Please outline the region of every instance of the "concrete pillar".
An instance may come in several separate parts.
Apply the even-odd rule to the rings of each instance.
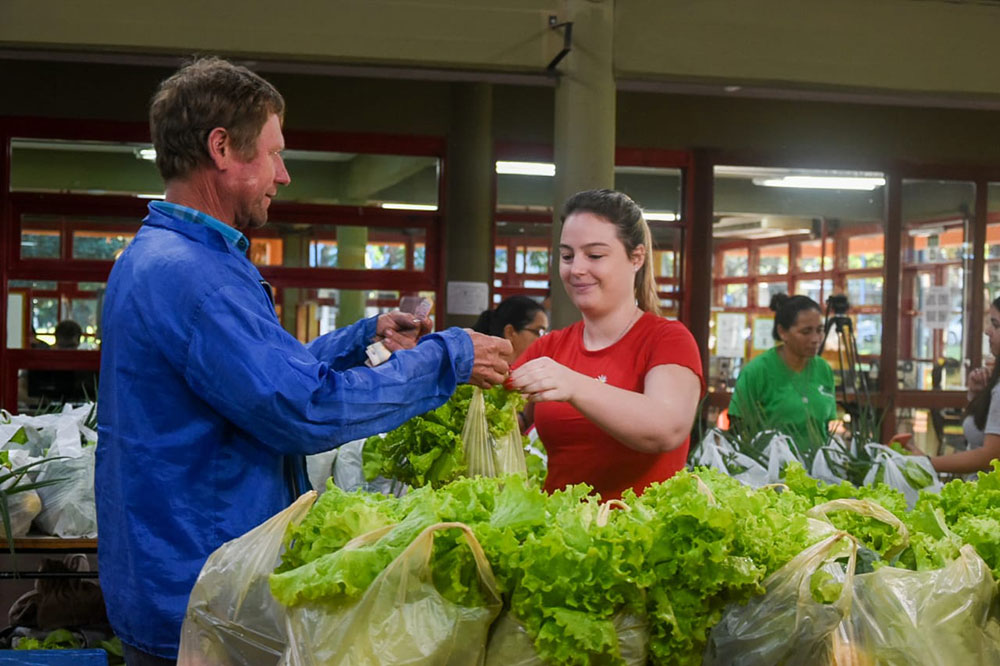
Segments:
[[[446,283],[455,281],[491,284],[494,260],[493,253],[493,199],[494,167],[492,139],[492,85],[485,83],[457,83],[452,85],[452,114],[448,140],[446,174],[445,269]],[[444,326],[472,326],[478,314],[443,314]],[[439,322],[442,314],[439,310]]]
[[[561,227],[559,216],[563,204],[568,197],[581,190],[614,187],[616,97],[613,63],[614,0],[566,0],[567,13],[559,19],[573,23],[572,50],[557,66],[560,73],[555,92],[555,115],[554,148],[556,168],[554,214],[550,276],[552,291],[552,328],[563,328],[581,317],[563,289],[559,274],[558,250]]]
[[[368,228],[363,226],[337,226],[337,267],[344,269],[365,269],[365,262],[368,234]],[[363,318],[365,313],[366,291],[360,290],[341,289],[339,293],[336,323],[338,329],[351,324]]]

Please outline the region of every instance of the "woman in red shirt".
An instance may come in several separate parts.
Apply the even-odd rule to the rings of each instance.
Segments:
[[[617,498],[629,487],[640,493],[648,484],[667,479],[686,464],[689,435],[704,388],[700,355],[692,335],[681,323],[660,317],[654,278],[650,263],[652,245],[649,228],[638,205],[622,193],[611,190],[592,190],[576,194],[564,204],[559,252],[560,277],[569,296],[582,315],[582,321],[538,339],[517,362],[509,384],[528,396],[527,425],[533,422],[550,458],[545,488],[550,492],[572,483],[588,483],[605,499]]]

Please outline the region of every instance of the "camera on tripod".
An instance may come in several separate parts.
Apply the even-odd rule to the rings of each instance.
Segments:
[[[834,314],[842,316],[842,315],[846,315],[850,308],[850,305],[847,296],[843,294],[835,294],[828,297],[826,302],[828,311],[832,310]]]

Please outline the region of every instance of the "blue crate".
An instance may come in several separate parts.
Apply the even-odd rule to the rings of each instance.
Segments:
[[[76,650],[0,650],[0,666],[12,665],[16,664],[20,666],[108,666],[107,653],[102,649],[78,649]]]

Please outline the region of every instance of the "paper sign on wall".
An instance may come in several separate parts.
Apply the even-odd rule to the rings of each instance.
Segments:
[[[754,320],[752,344],[755,351],[760,351],[770,349],[774,344],[773,334],[774,319],[766,317],[759,317]]]
[[[744,334],[747,324],[745,314],[737,313],[719,313],[716,317],[716,355],[721,357],[742,358],[745,354],[745,341]]]
[[[489,307],[489,284],[485,282],[475,282],[451,281],[447,284],[447,313],[457,315],[478,315]]]
[[[927,328],[935,330],[942,330],[947,328],[952,309],[952,288],[944,286],[931,286],[924,289],[923,310],[922,314]]]

